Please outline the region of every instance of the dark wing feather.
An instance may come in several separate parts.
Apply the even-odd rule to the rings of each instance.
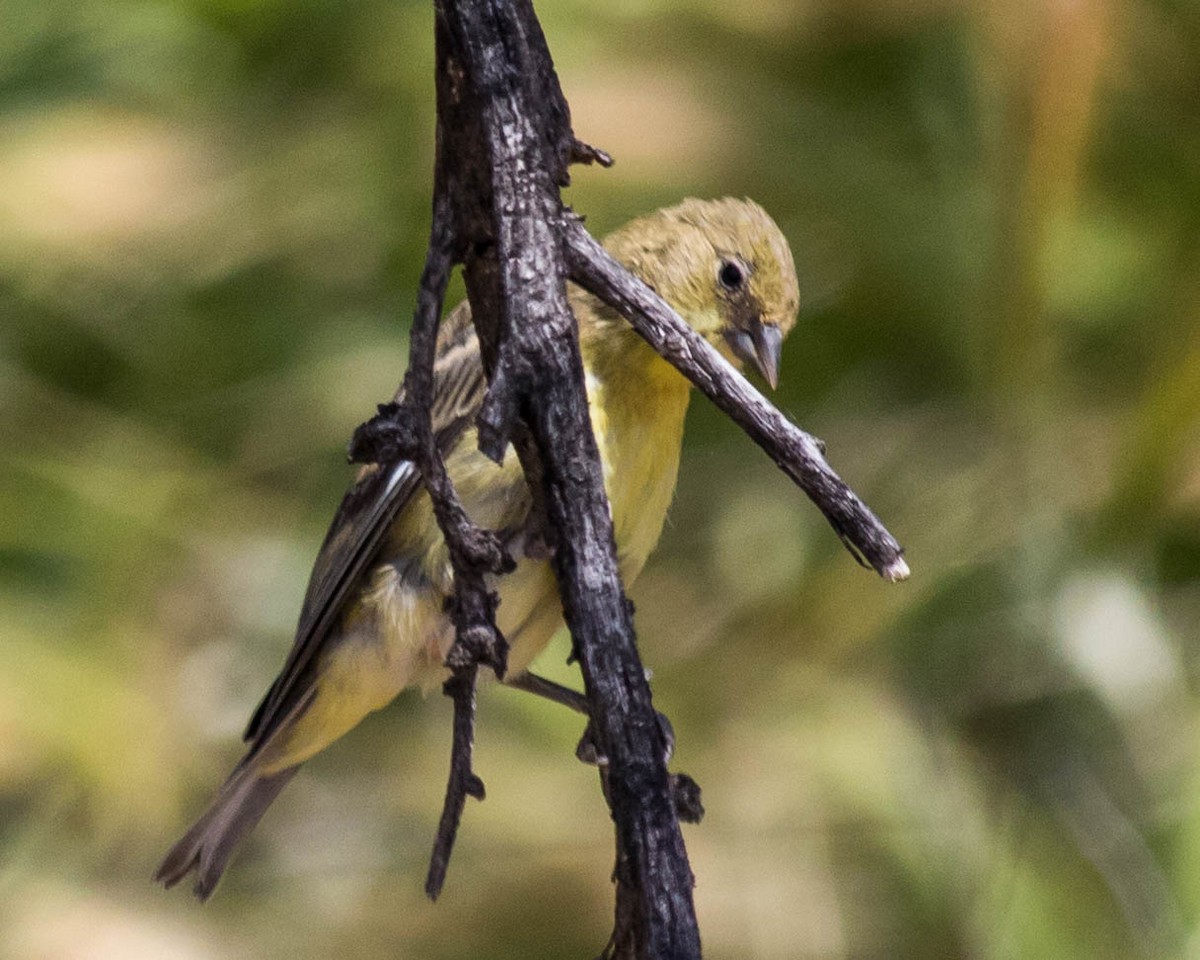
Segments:
[[[283,668],[252,717],[243,738],[259,746],[288,711],[311,687],[314,667],[331,628],[336,625],[346,604],[371,566],[392,523],[420,487],[420,474],[411,462],[402,461],[382,470],[377,464],[367,467],[343,498],[318,555],[306,593],[294,644]],[[435,364],[432,421],[437,445],[445,456],[476,418],[487,388],[468,304],[464,301],[444,318],[440,327]]]

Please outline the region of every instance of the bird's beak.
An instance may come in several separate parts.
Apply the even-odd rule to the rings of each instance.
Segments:
[[[734,354],[744,362],[752,364],[773,389],[777,388],[783,336],[778,326],[759,323],[755,323],[749,331],[738,330],[729,337],[729,343]]]

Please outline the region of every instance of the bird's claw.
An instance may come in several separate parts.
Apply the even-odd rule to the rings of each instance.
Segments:
[[[578,760],[586,764],[597,766],[607,766],[608,758],[601,752],[596,742],[593,724],[589,721],[577,745],[575,753]]]
[[[701,822],[705,813],[701,798],[701,789],[694,779],[683,773],[671,774],[671,787],[672,797],[678,819],[682,822],[695,824]]]
[[[576,756],[581,762],[596,766],[608,766],[608,758],[600,748],[596,737],[593,723],[590,719],[576,748]],[[672,724],[664,714],[657,712],[655,714],[664,743],[663,763],[669,763],[673,756],[675,744],[675,736]]]

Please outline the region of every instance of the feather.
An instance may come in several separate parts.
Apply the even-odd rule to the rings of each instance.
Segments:
[[[253,751],[275,731],[277,722],[313,683],[313,668],[350,591],[361,583],[392,523],[421,487],[419,474],[412,462],[402,461],[382,470],[377,464],[365,467],[342,501],[319,552],[305,596],[294,645],[281,672],[254,713],[244,735]],[[440,327],[435,362],[435,386],[431,417],[437,445],[445,457],[472,424],[481,406],[486,385],[468,305],[465,301],[444,317]],[[403,387],[395,393],[395,401],[403,401]]]
[[[170,850],[154,875],[154,879],[170,889],[194,869],[198,873],[193,889],[198,899],[206,900],[214,890],[239,839],[257,824],[269,806],[298,770],[298,766],[267,776],[260,776],[252,766],[240,767],[226,782],[215,800],[205,813]]]

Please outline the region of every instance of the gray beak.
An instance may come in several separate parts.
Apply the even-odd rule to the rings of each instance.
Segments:
[[[773,389],[777,388],[783,336],[778,326],[764,324],[755,322],[749,331],[737,331],[729,336],[729,343],[735,355],[744,362],[752,364]]]

